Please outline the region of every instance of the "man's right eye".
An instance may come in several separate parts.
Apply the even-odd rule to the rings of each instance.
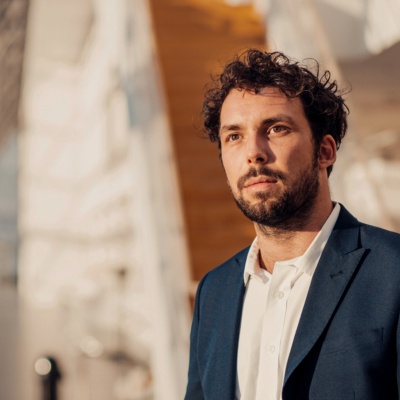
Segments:
[[[234,141],[239,139],[239,134],[235,133],[230,133],[232,134],[227,135],[226,139],[227,143],[229,141]]]

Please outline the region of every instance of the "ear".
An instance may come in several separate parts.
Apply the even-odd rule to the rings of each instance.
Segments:
[[[326,169],[334,164],[336,160],[336,143],[334,139],[331,135],[327,134],[323,138],[320,145],[318,157],[318,162],[320,170]]]

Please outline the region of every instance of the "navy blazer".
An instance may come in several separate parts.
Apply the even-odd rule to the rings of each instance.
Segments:
[[[282,396],[284,400],[399,400],[400,364],[399,360],[400,340],[399,314],[400,308],[400,235],[359,222],[342,206],[338,220],[326,245],[314,274],[291,349],[285,374]],[[248,251],[248,247],[205,276],[200,283],[197,292],[191,334],[190,359],[186,400],[235,400],[237,351],[243,300],[245,290],[243,278],[244,267]],[[264,382],[268,386],[268,375]]]

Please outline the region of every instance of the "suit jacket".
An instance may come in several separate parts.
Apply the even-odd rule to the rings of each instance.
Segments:
[[[359,222],[342,206],[340,214],[315,271],[291,349],[285,374],[282,396],[284,400],[399,400],[400,363],[399,359],[400,341],[399,313],[400,309],[400,235]],[[235,400],[237,351],[244,291],[243,275],[248,249],[247,248],[205,276],[200,283],[197,292],[191,334],[190,359],[186,400]],[[268,375],[264,382],[268,386]]]

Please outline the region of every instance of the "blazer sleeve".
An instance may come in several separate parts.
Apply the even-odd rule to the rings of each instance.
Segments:
[[[185,400],[204,400],[204,395],[198,365],[198,335],[200,319],[200,297],[201,289],[205,278],[205,276],[199,284],[196,295],[195,302],[192,325],[190,337],[190,354],[188,376],[188,381],[186,393]]]

